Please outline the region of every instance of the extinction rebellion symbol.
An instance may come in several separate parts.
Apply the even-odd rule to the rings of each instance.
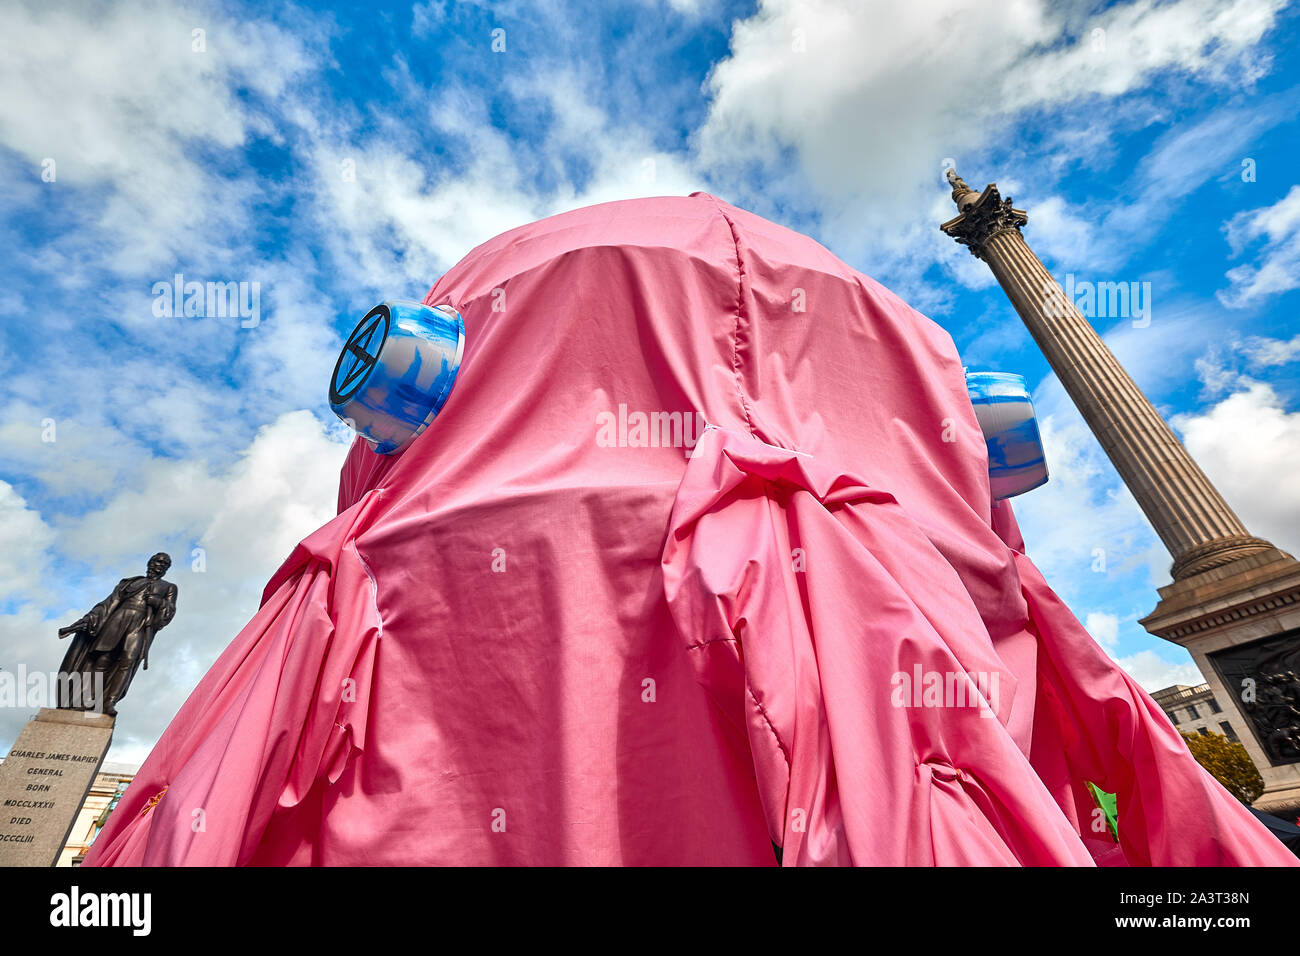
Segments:
[[[387,305],[381,304],[370,311],[355,328],[345,345],[336,364],[330,386],[330,402],[341,406],[359,390],[376,363],[389,331],[390,313]]]

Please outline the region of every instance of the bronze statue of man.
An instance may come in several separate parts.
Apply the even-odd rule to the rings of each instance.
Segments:
[[[80,674],[81,699],[77,702],[61,695],[59,707],[101,711],[115,716],[117,703],[124,697],[137,670],[142,665],[147,671],[149,650],[156,633],[173,619],[176,607],[177,585],[162,579],[172,562],[168,554],[158,553],[149,558],[146,575],[123,579],[110,595],[74,624],[58,629],[60,638],[75,634],[60,669],[62,674]],[[102,694],[88,694],[98,676],[102,683]]]

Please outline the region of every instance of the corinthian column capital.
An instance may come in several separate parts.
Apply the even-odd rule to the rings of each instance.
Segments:
[[[1013,230],[1018,231],[1027,221],[1027,213],[1013,206],[1011,197],[1002,198],[995,184],[990,183],[981,194],[974,191],[950,168],[946,176],[953,187],[952,196],[960,211],[958,216],[942,225],[941,229],[959,243],[967,246],[971,254],[983,259],[986,242],[995,236]]]

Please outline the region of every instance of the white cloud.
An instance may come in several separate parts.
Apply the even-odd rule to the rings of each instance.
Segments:
[[[861,264],[923,310],[946,309],[945,297],[913,280],[937,261],[960,282],[980,281],[970,263],[957,264],[951,240],[937,236],[936,225],[956,214],[939,175],[947,158],[978,188],[995,169],[1021,169],[1034,187],[1027,195],[1004,178],[999,188],[1031,211],[1032,242],[1049,263],[1055,256],[1074,267],[1108,267],[1122,257],[1121,248],[1165,220],[1169,192],[1185,194],[1219,170],[1214,161],[1253,133],[1288,116],[1289,104],[1270,102],[1216,117],[1199,132],[1200,148],[1176,134],[1132,178],[1135,192],[1110,209],[1075,208],[1080,199],[1067,183],[1057,186],[1063,154],[1090,159],[1105,154],[1115,127],[1145,128],[1172,118],[1135,110],[1128,96],[1150,94],[1157,79],[1170,74],[1228,86],[1249,86],[1269,65],[1258,43],[1275,22],[1282,0],[1141,0],[1097,12],[1035,0],[1000,3],[995,16],[975,0],[938,0],[908,4],[879,0],[850,4],[821,0],[763,0],[755,14],[734,24],[729,56],[715,65],[705,86],[712,99],[707,119],[696,135],[700,161],[715,179],[761,214],[798,214],[818,224],[819,238],[852,263]],[[1028,151],[1006,133],[1025,120],[1063,131],[1052,147]],[[1181,175],[1166,177],[1165,160],[1181,160]]]
[[[241,340],[233,369],[241,383],[244,408],[259,420],[265,420],[266,409],[290,409],[316,406],[326,393],[326,384],[342,343],[334,329],[335,317],[330,300],[319,293],[322,279],[310,257],[291,254],[286,259],[262,264],[259,274],[264,292],[261,324],[249,329],[232,329],[232,336]],[[354,290],[352,323],[345,320],[342,324],[349,327],[382,298],[395,296],[404,287],[396,286],[368,301],[363,286]],[[421,298],[431,278],[415,284],[407,297]],[[218,405],[219,413],[228,410]]]
[[[1213,398],[1228,392],[1250,388],[1257,383],[1256,378],[1241,370],[1243,366],[1253,372],[1285,365],[1300,358],[1300,335],[1289,340],[1284,340],[1261,336],[1249,336],[1244,339],[1233,339],[1223,345],[1211,345],[1205,354],[1195,359],[1194,366],[1203,386],[1202,397]]]
[[[1292,187],[1286,196],[1273,205],[1238,213],[1224,227],[1234,255],[1240,255],[1247,245],[1261,239],[1265,240],[1255,264],[1241,264],[1225,273],[1231,287],[1219,293],[1219,298],[1227,307],[1238,308],[1248,306],[1276,294],[1300,288],[1300,185]]]
[[[278,96],[292,78],[314,67],[304,43],[269,24],[223,17],[146,0],[93,9],[77,4],[30,4],[7,7],[0,42],[0,143],[23,157],[30,169],[8,171],[16,178],[39,180],[43,160],[54,159],[56,179],[47,189],[102,189],[84,196],[88,214],[107,241],[96,247],[95,259],[132,275],[166,268],[179,256],[219,256],[229,237],[246,234],[246,206],[260,192],[254,181],[213,175],[192,154],[193,147],[232,149],[243,145],[253,133],[272,135],[274,129],[236,96],[235,85],[263,95]],[[86,239],[76,233],[63,240],[75,251]],[[196,51],[194,30],[203,30],[203,51]]]
[[[403,291],[405,297],[420,298],[437,277],[473,247],[499,233],[537,218],[535,211],[521,192],[515,171],[494,157],[476,156],[476,166],[463,174],[447,174],[409,157],[392,145],[377,141],[359,149],[335,143],[320,146],[315,157],[320,193],[319,215],[332,226],[332,257],[370,286]],[[354,163],[355,180],[344,179],[343,163]]]
[[[416,3],[412,9],[412,18],[411,31],[417,37],[427,37],[437,32],[439,26],[446,20],[446,0],[430,0],[424,4]]]
[[[459,157],[456,165],[432,163],[398,138],[381,136],[357,145],[346,125],[326,125],[314,131],[319,214],[337,262],[354,274],[357,281],[381,290],[405,289],[412,296],[422,295],[436,278],[475,246],[507,230],[560,212],[605,201],[657,195],[686,195],[704,185],[682,157],[654,148],[644,130],[615,123],[597,104],[599,96],[574,75],[559,68],[514,77],[505,86],[518,106],[543,108],[553,119],[541,140],[528,149],[492,124],[482,95],[459,88],[441,90],[427,109],[430,122]],[[579,182],[563,168],[561,157],[581,155],[590,172]],[[412,105],[427,102],[431,92],[413,87],[405,92]],[[541,170],[555,184],[545,188],[536,183]]]
[[[271,571],[299,539],[333,515],[338,473],[347,448],[308,411],[288,412],[259,430],[253,440],[230,467],[218,470],[199,459],[150,458],[133,470],[138,479],[83,515],[61,521],[59,547],[98,568],[115,568],[132,556],[148,555],[164,541],[200,544],[207,550],[208,570],[222,565],[256,577],[260,570]]]
[[[1052,35],[1037,3],[1012,2],[994,18],[983,15],[961,0],[905,5],[868,2],[850,6],[817,0],[805,3],[765,0],[751,18],[734,23],[729,57],[716,64],[706,85],[713,97],[708,118],[700,134],[701,155],[708,164],[726,165],[751,156],[777,162],[782,148],[792,148],[811,185],[826,197],[870,199],[893,207],[909,201],[915,209],[918,184],[936,188],[946,143],[970,144],[975,135],[953,137],[954,130],[972,134],[990,111],[988,90],[970,80],[996,78],[1012,66],[1024,52]]]
[[[1178,684],[1194,686],[1204,683],[1204,678],[1193,662],[1171,663],[1152,650],[1143,650],[1134,654],[1116,659],[1117,663],[1145,690],[1149,693]]]
[[[1078,262],[1081,254],[1094,253],[1097,266],[1108,267],[1154,236],[1188,197],[1213,179],[1221,178],[1222,170],[1236,168],[1239,160],[1263,134],[1280,123],[1290,122],[1296,108],[1296,94],[1290,93],[1271,96],[1254,96],[1248,106],[1219,106],[1194,121],[1173,123],[1155,142],[1147,154],[1141,159],[1122,199],[1100,207],[1081,211],[1084,218],[1098,222],[1092,248],[1065,249],[1069,262]],[[1172,117],[1165,116],[1156,121],[1167,124]]]
[[[1016,0],[1001,5],[994,17],[983,4],[958,0],[902,5],[881,0],[848,5],[822,0],[764,0],[755,15],[734,25],[730,56],[715,66],[707,85],[714,98],[700,141],[704,158],[721,163],[757,153],[775,160],[783,147],[795,151],[811,185],[827,196],[860,204],[918,208],[918,188],[933,189],[943,157],[978,149],[1017,112],[1064,105],[1090,96],[1117,97],[1143,85],[1156,71],[1173,70],[1219,78],[1246,57],[1273,22],[1281,0],[1183,0],[1158,5],[1141,0],[1085,18],[1060,12],[1041,0]],[[1092,31],[1105,30],[1100,47]]]
[[[105,442],[105,434],[97,424],[74,418],[65,418],[52,407],[38,407],[20,399],[11,403],[6,410],[6,421],[0,424],[0,462],[9,473],[24,475],[57,498],[76,496],[97,497],[110,491],[132,460],[141,450],[120,433],[113,436],[116,440]]]
[[[1240,346],[1240,350],[1254,367],[1266,367],[1283,365],[1300,359],[1300,334],[1289,340],[1281,340],[1258,336],[1249,336]]]
[[[60,544],[61,548],[98,568],[112,568],[131,557],[145,556],[157,550],[159,542],[190,538],[200,529],[215,497],[219,495],[221,484],[201,461],[152,459],[140,463],[133,482],[108,500],[106,504],[64,524]]]
[[[1024,535],[1028,553],[1053,587],[1073,606],[1096,602],[1092,591],[1136,572],[1152,584],[1165,582],[1170,558],[1076,409],[1050,401],[1043,401],[1039,421],[1050,477],[1047,484],[1014,500],[1014,508]]]
[[[294,411],[281,416],[273,423],[262,428],[235,466],[223,477],[223,490],[199,541],[207,551],[209,573],[215,564],[241,570],[257,582],[258,593],[268,577],[301,538],[332,518],[335,514],[339,474],[349,443],[338,441],[344,430],[324,427],[309,411]]]
[[[1085,627],[1094,639],[1104,648],[1114,648],[1118,642],[1119,632],[1119,619],[1117,615],[1105,612],[1089,612],[1084,622]]]
[[[1075,99],[1090,94],[1116,97],[1147,81],[1156,71],[1172,70],[1221,78],[1230,71],[1240,71],[1247,78],[1256,78],[1263,66],[1253,57],[1253,48],[1273,24],[1287,0],[1182,0],[1160,3],[1149,0],[1139,1],[1110,7],[1083,21],[1057,20],[1065,49],[1036,50],[1026,57],[1023,66],[1000,79],[1002,94],[1013,108]]]
[[[14,568],[0,567],[0,581],[16,580],[15,593],[44,600],[29,602],[0,617],[0,643],[8,661],[23,661],[29,669],[55,669],[65,649],[53,633],[90,607],[64,608],[37,581],[47,563],[43,557],[52,547],[97,569],[98,592],[88,601],[100,600],[121,577],[142,573],[144,559],[157,550],[169,550],[175,562],[167,577],[179,587],[177,618],[158,638],[149,672],[138,675],[121,713],[112,759],[139,762],[207,669],[257,610],[265,583],[298,541],[335,516],[338,473],[348,446],[338,440],[342,430],[327,429],[308,411],[286,413],[260,431],[231,467],[215,471],[200,461],[149,460],[139,467],[140,485],[124,490],[81,518],[60,521],[53,532],[5,486],[0,486],[0,560],[14,562]],[[16,736],[27,713],[0,712],[0,738]],[[202,547],[202,571],[197,571],[192,546]]]
[[[1072,269],[1095,261],[1100,255],[1095,247],[1101,240],[1095,225],[1084,213],[1059,196],[1050,196],[1034,205],[1031,218],[1032,226],[1027,228],[1027,237],[1037,255],[1046,263],[1069,263]],[[988,272],[987,265],[981,261],[981,266]]]
[[[1300,472],[1300,412],[1287,412],[1271,386],[1253,381],[1245,389],[1228,396],[1204,413],[1177,415],[1170,422],[1181,432],[1184,445],[1250,531],[1293,553],[1300,547],[1300,483],[1291,479]]]
[[[1228,391],[1240,381],[1239,373],[1225,365],[1218,349],[1212,347],[1209,353],[1195,360],[1194,365],[1197,375],[1203,386],[1202,393],[1203,397],[1214,397]]]
[[[54,540],[54,533],[36,510],[32,509],[10,484],[0,480],[0,604],[15,599],[25,602],[39,595],[48,594],[48,585],[45,579],[49,562],[49,550]]]

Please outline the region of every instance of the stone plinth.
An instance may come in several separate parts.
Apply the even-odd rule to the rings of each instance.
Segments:
[[[1239,720],[1233,723],[1248,730],[1239,737],[1265,781],[1265,792],[1254,805],[1262,810],[1300,804],[1300,714],[1290,713],[1300,701],[1300,684],[1294,676],[1300,672],[1300,563],[1276,548],[1272,548],[1179,580],[1159,589],[1161,601],[1141,623],[1149,632],[1185,647],[1219,699],[1234,706]]]
[[[0,866],[54,866],[111,743],[115,719],[106,715],[80,711],[42,708],[22,731],[0,768]]]

